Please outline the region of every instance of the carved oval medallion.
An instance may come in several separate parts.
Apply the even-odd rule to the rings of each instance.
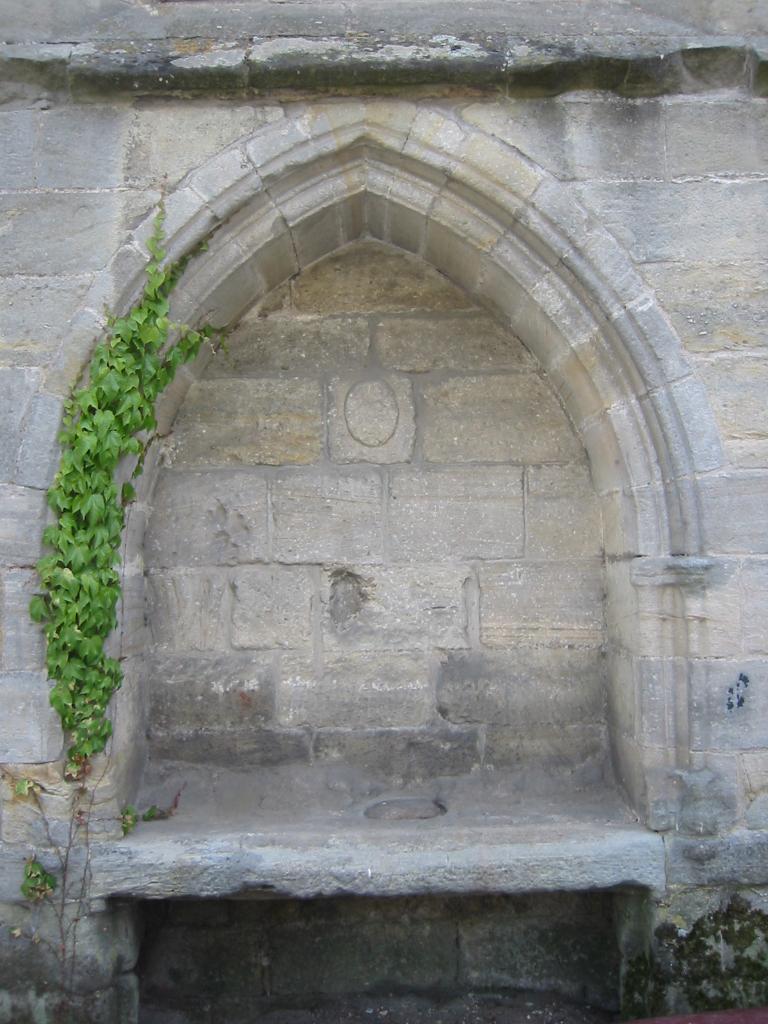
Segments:
[[[344,405],[344,415],[349,432],[355,440],[367,447],[380,447],[390,440],[396,431],[399,419],[399,409],[396,396],[389,385],[382,381],[366,381],[354,384],[347,394]]]

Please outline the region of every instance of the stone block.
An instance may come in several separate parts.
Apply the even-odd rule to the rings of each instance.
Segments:
[[[208,657],[154,654],[147,659],[144,675],[150,703],[150,718],[153,735],[184,733],[209,730],[213,732],[257,727],[270,721],[273,715],[275,681],[272,655],[230,654]]]
[[[490,317],[481,315],[446,317],[396,317],[378,319],[374,329],[374,342],[376,351],[384,367],[405,372],[426,372],[436,370],[509,370],[530,369],[534,366],[532,357],[519,340]]]
[[[554,646],[595,647],[601,645],[603,628],[603,576],[600,561],[593,560],[515,565],[480,566],[480,634],[482,642],[490,647],[525,646]]]
[[[145,101],[132,112],[127,148],[126,173],[128,180],[143,184],[161,183],[164,179],[172,186],[193,169],[199,167],[235,140],[283,117],[281,106],[272,103],[256,105],[223,102],[169,101],[165,99]],[[218,177],[218,189],[208,190],[212,195],[206,193],[197,171],[191,184],[208,200],[221,190],[222,176]],[[184,144],[179,146],[179,139],[184,139]]]
[[[745,654],[760,655],[768,654],[768,563],[750,559],[744,565],[741,578],[743,641]]]
[[[4,141],[4,167],[3,171],[4,189],[26,189],[35,186],[36,130],[36,122],[39,115],[35,110],[13,110],[0,113],[0,128]]]
[[[42,626],[33,622],[29,615],[29,604],[32,597],[39,591],[40,583],[36,573],[28,570],[9,570],[0,580],[2,587],[2,613],[0,617],[0,635],[2,642],[0,665],[5,671],[42,671],[45,667],[45,639]]]
[[[24,422],[24,429],[19,450],[15,480],[21,485],[46,489],[50,486],[58,466],[60,455],[58,436],[61,426],[63,401],[58,396],[42,393],[38,393],[32,398]]]
[[[119,244],[124,200],[120,193],[54,192],[9,194],[0,196],[0,216],[9,226],[0,258],[0,274],[36,275],[43,268],[53,276],[72,273],[77,275],[101,269]],[[50,231],[50,224],[67,224],[67,231]]]
[[[372,240],[344,250],[305,271],[293,284],[294,303],[298,312],[319,315],[339,313],[381,313],[414,310],[427,310],[431,312],[461,310],[472,307],[470,300],[436,271],[422,261],[395,251]]]
[[[495,202],[503,209],[513,211],[522,206],[535,191],[542,179],[542,172],[512,148],[497,139],[479,132],[470,132],[458,153],[458,163],[451,177],[470,189],[476,189],[484,196]]]
[[[33,366],[40,365],[48,360],[62,338],[73,330],[71,322],[92,280],[89,275],[62,278],[50,277],[14,277],[0,279],[0,365]]]
[[[762,261],[743,261],[733,264],[716,262],[716,254],[710,254],[710,260],[685,264],[669,261],[649,264],[643,268],[644,276],[654,288],[662,306],[671,319],[686,349],[692,352],[741,351],[768,346],[768,326],[765,321],[764,311],[768,300],[768,285]]]
[[[155,568],[174,566],[229,565],[258,561],[266,557],[268,546],[267,515],[267,485],[264,479],[247,470],[232,469],[204,472],[164,472],[160,474],[153,498],[153,510],[148,523],[145,541],[145,559],[148,566]]]
[[[196,571],[148,575],[148,621],[153,642],[161,649],[179,652],[225,650],[229,646],[230,583],[222,572]]]
[[[714,414],[721,431],[725,449],[734,465],[748,468],[760,468],[768,466],[768,408],[765,401],[765,394],[768,387],[768,360],[756,355],[745,357],[730,354],[721,356],[715,360],[698,363],[698,372],[707,390]]]
[[[193,384],[178,415],[174,432],[174,465],[180,468],[232,465],[269,465],[310,463],[318,460],[322,451],[323,431],[321,414],[322,402],[319,384],[312,381],[293,379],[289,380],[214,380]]]
[[[729,661],[719,659],[715,661],[692,661],[690,687],[690,718],[692,747],[699,750],[723,750],[761,748],[765,746],[768,735],[768,695],[764,691],[764,664],[758,661]]]
[[[230,727],[223,730],[203,729],[184,731],[150,733],[150,748],[153,759],[195,763],[238,770],[275,767],[292,763],[308,764],[310,759],[310,739],[307,731],[274,729],[249,724],[237,729]]]
[[[123,168],[124,142],[128,113],[118,106],[100,106],[96,104],[72,104],[41,111],[37,119],[37,135],[35,149],[35,184],[42,188],[69,188],[96,189],[124,186]]]
[[[560,461],[581,457],[581,447],[553,392],[535,374],[494,375],[458,378],[424,387],[424,457],[431,462],[451,462],[482,461],[522,463]]]
[[[756,472],[730,472],[703,478],[699,483],[701,498],[706,550],[714,554],[748,553],[759,554],[768,553],[768,536],[763,519],[768,493],[768,474]]]
[[[37,671],[0,672],[0,702],[4,710],[2,724],[0,728],[0,763],[15,763],[46,762],[56,760],[61,754],[63,741],[60,720],[49,704],[50,685],[45,672]]]
[[[271,482],[271,505],[273,556],[277,561],[314,563],[321,562],[379,562],[382,554],[382,481],[376,472],[359,473],[344,471],[334,473],[296,470],[282,473]]]
[[[495,990],[508,988],[540,991],[553,990],[580,1001],[586,999],[594,1006],[614,1005],[619,983],[619,956],[612,924],[615,911],[610,894],[537,894],[533,897],[496,897],[492,906],[460,923],[458,927],[460,955],[458,983],[468,988],[485,987]],[[538,1010],[520,1016],[535,1020]]]
[[[454,558],[515,558],[523,554],[523,502],[521,469],[511,467],[477,467],[467,466],[456,470],[420,469],[393,470],[390,476],[389,520],[389,554],[395,561],[440,561],[448,551]]]
[[[566,166],[571,170],[565,173],[559,168],[556,173],[567,177],[608,180],[663,179],[666,173],[665,158],[667,139],[665,135],[664,109],[658,100],[626,100],[604,94],[598,98],[592,93],[589,102],[585,102],[577,92],[560,102],[567,136]]]
[[[232,642],[234,647],[244,649],[287,648],[305,647],[311,642],[312,630],[311,618],[314,601],[313,571],[304,567],[269,565],[237,570],[232,577],[233,602],[232,617]]]
[[[439,713],[453,724],[483,723],[517,728],[522,736],[551,735],[559,728],[600,721],[604,712],[606,677],[604,658],[599,650],[529,649],[522,648],[514,653],[500,652],[451,654],[442,660],[437,678],[437,702]]]
[[[364,376],[332,380],[330,387],[331,398],[328,419],[330,456],[336,462],[398,463],[410,461],[415,435],[415,415],[410,383],[407,378],[391,375],[381,376],[370,373]]]
[[[727,836],[719,838],[694,838],[672,833],[664,837],[667,861],[668,885],[673,886],[686,885],[709,886],[721,885],[732,886],[763,886],[768,875],[768,833],[759,834],[752,830],[732,830]]]
[[[281,660],[281,683],[278,691],[277,718],[281,725],[292,727],[363,729],[417,727],[427,724],[434,716],[434,694],[426,657],[417,655],[395,654],[374,659],[367,653],[330,656],[325,661],[321,671],[309,659],[285,654]]]
[[[584,723],[557,726],[526,733],[514,726],[491,725],[487,727],[484,751],[484,765],[492,769],[514,772],[522,789],[529,794],[551,795],[560,794],[569,786],[581,787],[600,784],[604,779],[608,762],[608,740],[604,723]]]
[[[401,785],[443,776],[464,775],[480,764],[477,730],[473,727],[454,727],[438,729],[322,730],[315,734],[313,746],[314,759],[318,764],[340,763],[361,769],[373,778],[392,785]]]
[[[375,650],[395,649],[412,650],[434,647],[449,648],[467,648],[467,618],[462,590],[469,572],[456,568],[430,566],[412,567],[357,567],[351,566],[324,573],[321,591],[324,641],[330,649]]]
[[[0,489],[0,565],[9,566],[32,567],[40,557],[42,552],[42,533],[46,519],[45,493],[37,489],[7,485],[3,485]]]
[[[226,347],[209,366],[207,373],[208,378],[256,376],[265,372],[281,371],[296,372],[324,370],[333,365],[346,368],[363,367],[369,344],[367,320],[357,317],[336,317],[327,319],[303,317],[299,318],[274,316],[270,317],[249,313],[242,319],[235,330],[227,338]]]
[[[579,463],[568,465],[549,465],[527,468],[525,553],[527,558],[543,560],[597,556],[602,553],[602,526],[599,502],[591,483],[588,466]]]
[[[568,119],[571,113],[569,105],[557,99],[540,99],[531,97],[524,99],[506,98],[495,102],[488,99],[463,107],[461,114],[464,121],[493,135],[524,153],[538,164],[557,174],[563,174],[563,169],[569,166],[570,142],[567,131]]]
[[[641,263],[669,260],[686,262],[710,260],[713,253],[727,252],[730,260],[761,258],[764,254],[764,239],[759,228],[761,212],[765,207],[768,187],[763,181],[713,181],[678,182],[592,183],[576,186],[576,196],[628,250],[633,259]],[[722,224],[728,224],[727,238],[723,237]]]
[[[71,984],[76,997],[88,994],[97,995],[120,975],[133,969],[138,958],[140,931],[135,907],[125,903],[98,912],[82,913],[78,921],[76,955],[73,959]],[[2,928],[2,942],[0,956],[4,966],[4,980],[13,978],[15,988],[24,986],[44,992],[58,976],[57,946],[59,933],[52,907],[41,908],[33,916],[28,906],[21,904],[1,904],[0,909],[0,924]],[[86,1021],[90,1024],[107,1024],[111,1019],[123,1024],[125,1017],[78,1016],[73,1019]],[[39,930],[42,941],[32,944],[30,936],[32,922]],[[72,924],[71,917],[76,911],[73,906],[64,921],[64,928]],[[21,928],[22,937],[17,939],[10,934],[12,927]],[[45,1015],[42,1020],[55,1020],[55,1014],[49,1017]]]
[[[16,466],[23,433],[25,416],[39,385],[39,371],[23,368],[2,368],[0,372],[0,434],[4,438],[0,458],[0,481],[15,481]]]
[[[666,148],[668,172],[670,177],[716,176],[762,174],[768,160],[768,126],[764,104],[758,99],[741,96],[737,102],[722,100],[711,102],[684,98],[666,101],[664,115],[667,127]]]

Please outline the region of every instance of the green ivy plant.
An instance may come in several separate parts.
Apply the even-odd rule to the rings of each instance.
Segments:
[[[55,682],[49,698],[71,740],[64,775],[73,780],[86,777],[91,756],[104,750],[112,729],[106,714],[109,701],[123,680],[119,661],[106,655],[105,642],[117,623],[116,610],[120,595],[119,552],[126,508],[135,496],[133,485],[124,483],[119,493],[114,474],[119,463],[128,456],[138,459],[132,477],[140,475],[146,451],[156,426],[155,402],[181,365],[195,358],[204,339],[212,338],[215,330],[208,325],[194,331],[169,320],[169,296],[191,256],[166,265],[163,247],[163,211],[161,207],[148,246],[151,256],[146,269],[147,280],[140,301],[123,317],[109,317],[107,337],[94,351],[86,384],[76,390],[65,405],[59,468],[47,500],[57,519],[42,535],[51,550],[37,565],[43,592],[33,598],[29,609],[33,620],[45,624],[48,674]]]

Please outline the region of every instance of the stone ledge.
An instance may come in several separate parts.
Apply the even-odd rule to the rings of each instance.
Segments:
[[[271,89],[338,91],[431,85],[493,88],[504,86],[509,96],[549,96],[575,90],[605,90],[629,97],[695,93],[736,87],[759,96],[768,94],[768,46],[736,37],[669,35],[636,39],[626,35],[593,39],[538,37],[494,35],[477,40],[449,35],[373,37],[368,35],[241,37],[224,40],[201,37],[135,40],[119,38],[62,45],[10,43],[0,47],[0,82],[39,87],[74,96],[189,94],[248,95]]]
[[[569,891],[634,887],[665,889],[664,850],[662,838],[640,827],[575,829],[571,835],[543,828],[523,830],[509,827],[449,830],[421,821],[416,829],[358,827],[355,831],[283,832],[280,836],[255,832],[174,838],[148,831],[115,844],[92,846],[93,895],[144,898],[254,896],[265,895],[304,898],[342,894],[365,895],[414,895],[422,893],[509,893],[539,891]]]

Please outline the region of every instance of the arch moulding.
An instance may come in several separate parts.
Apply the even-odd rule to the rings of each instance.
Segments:
[[[168,252],[175,259],[205,241],[208,247],[190,263],[174,296],[174,318],[192,324],[206,317],[221,326],[234,322],[250,305],[309,264],[355,239],[371,237],[422,257],[494,313],[532,351],[555,388],[587,452],[595,487],[601,498],[605,533],[608,638],[611,675],[609,718],[616,769],[633,804],[652,827],[669,828],[675,815],[673,773],[689,765],[687,658],[694,642],[686,610],[709,566],[701,551],[697,475],[720,465],[719,440],[707,398],[656,299],[614,237],[570,197],[567,188],[517,150],[463,120],[460,114],[404,101],[355,100],[296,107],[286,117],[237,142],[188,175],[165,199]],[[114,308],[126,309],[140,290],[154,210],[139,225],[94,286],[84,312],[94,317],[106,294],[115,295]],[[664,679],[665,723],[652,733],[640,714],[640,692],[649,665]],[[170,423],[191,381],[204,369],[205,355],[178,376],[159,411],[161,422]],[[141,575],[139,530],[127,540],[126,570]],[[119,696],[114,752],[127,740],[120,706],[131,699],[123,692]],[[144,496],[152,492],[152,469],[141,484]]]

